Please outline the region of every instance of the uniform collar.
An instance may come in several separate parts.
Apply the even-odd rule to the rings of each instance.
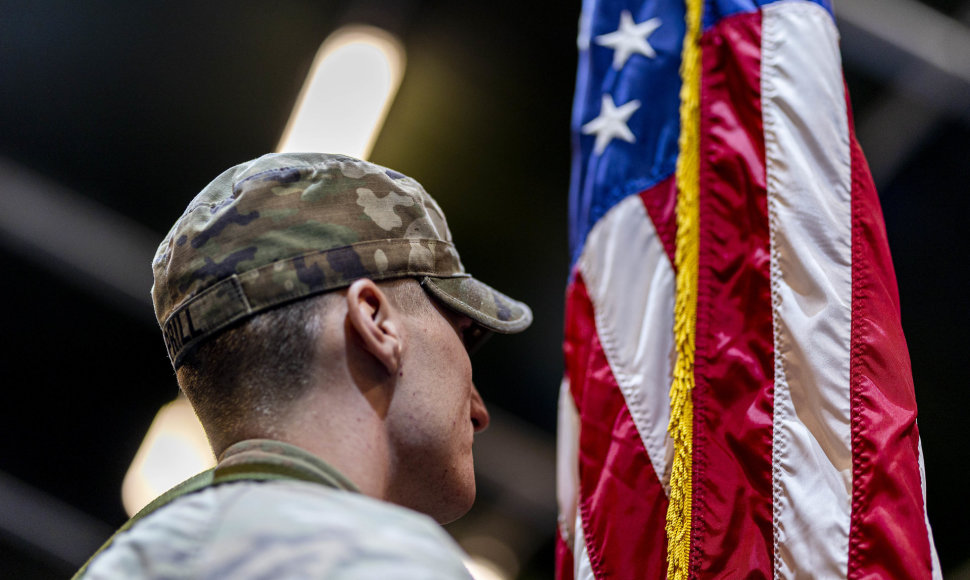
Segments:
[[[215,471],[215,479],[225,481],[236,479],[243,479],[245,474],[254,471],[278,473],[283,478],[296,479],[318,483],[332,488],[355,492],[359,492],[357,486],[330,464],[302,448],[280,441],[265,439],[252,439],[238,442],[226,449],[221,456]]]

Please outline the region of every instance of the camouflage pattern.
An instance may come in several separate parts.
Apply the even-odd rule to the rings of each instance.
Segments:
[[[204,339],[251,315],[292,301],[347,286],[362,277],[380,280],[408,277],[419,279],[423,287],[444,305],[469,317],[491,332],[512,333],[524,330],[533,320],[529,307],[478,281],[465,272],[441,209],[418,182],[393,170],[346,156],[314,153],[269,154],[223,172],[194,199],[160,245],[153,262],[154,284],[152,291],[155,309],[173,364],[177,369],[186,353]]]
[[[216,469],[216,484],[220,479],[219,472],[288,472],[286,479],[266,481],[239,481],[207,486],[180,496],[147,515],[116,536],[75,578],[95,579],[222,578],[341,578],[470,579],[459,546],[428,516],[353,492],[353,484],[328,464],[300,448],[274,441],[253,440],[237,443],[225,452]]]

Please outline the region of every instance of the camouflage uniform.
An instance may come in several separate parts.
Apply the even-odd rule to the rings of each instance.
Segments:
[[[419,183],[395,171],[346,156],[309,153],[271,154],[229,169],[207,186],[191,203],[162,242],[153,261],[155,310],[172,364],[178,370],[197,345],[224,330],[263,311],[349,285],[363,276],[377,281],[413,277],[440,304],[474,320],[479,339],[490,332],[512,333],[524,330],[532,321],[531,309],[471,277],[463,267],[440,208]],[[124,526],[78,575],[87,578],[351,578],[468,578],[456,544],[427,516],[355,493],[353,485],[320,459],[282,442],[250,441],[231,446],[214,471],[205,472],[166,494]],[[245,470],[257,464],[256,474]]]
[[[430,517],[355,493],[354,485],[323,461],[299,448],[275,441],[253,440],[238,443],[227,450],[215,472],[231,482],[208,486],[178,498],[115,537],[111,545],[94,558],[81,577],[86,579],[239,578],[378,578],[449,579],[470,577],[461,560],[461,549]],[[231,481],[233,472],[256,461],[267,471],[287,472],[288,479],[261,482]]]

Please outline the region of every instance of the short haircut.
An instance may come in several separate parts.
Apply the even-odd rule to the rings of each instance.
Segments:
[[[333,291],[298,301],[259,314],[207,340],[185,358],[177,373],[178,381],[203,425],[216,455],[235,442],[244,438],[270,436],[292,406],[310,387],[318,341],[324,329],[324,313],[343,297],[343,292]],[[431,301],[416,280],[407,278],[383,282],[379,285],[394,306],[407,315],[421,314],[434,309]]]

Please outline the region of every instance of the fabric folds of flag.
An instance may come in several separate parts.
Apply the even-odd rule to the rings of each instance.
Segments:
[[[567,295],[564,349],[566,370],[561,392],[558,491],[560,508],[558,578],[861,577],[904,578],[941,577],[925,506],[925,488],[911,369],[900,322],[897,289],[877,195],[853,129],[830,0],[585,0],[580,24],[579,67],[572,126],[574,154],[570,198],[570,241],[573,263]]]

